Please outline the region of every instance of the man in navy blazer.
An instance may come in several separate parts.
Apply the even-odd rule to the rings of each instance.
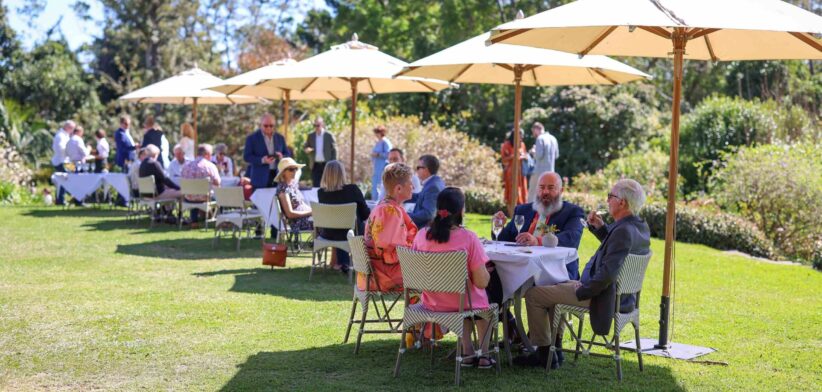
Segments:
[[[583,226],[584,212],[579,206],[562,200],[563,184],[562,178],[556,172],[545,172],[538,178],[537,193],[534,202],[517,206],[513,214],[524,216],[524,224],[518,232],[513,218],[500,234],[498,240],[503,241],[515,241],[522,244],[533,245],[541,245],[541,237],[536,229],[540,219],[549,226],[554,225],[558,231],[554,234],[558,237],[558,247],[578,248],[582,234]],[[566,264],[570,280],[579,280],[579,259]],[[501,211],[495,215],[505,219],[505,214]]]
[[[434,218],[436,211],[436,202],[438,195],[445,187],[444,181],[437,174],[439,167],[439,161],[434,155],[423,155],[419,159],[416,172],[422,184],[422,190],[418,193],[414,193],[410,202],[415,203],[414,209],[409,215],[418,228],[426,227]]]
[[[276,123],[274,116],[267,113],[261,117],[259,129],[247,136],[243,156],[244,160],[248,165],[248,175],[251,181],[251,184],[254,189],[270,187],[274,186],[274,179],[277,174],[277,165],[282,158],[291,156],[284,137],[275,131]]]
[[[129,132],[130,122],[130,116],[126,114],[120,115],[120,127],[114,133],[115,146],[116,150],[114,160],[116,165],[120,167],[123,172],[129,172],[125,161],[136,161],[136,156],[135,151],[136,149],[134,141]]]
[[[596,334],[607,335],[610,331],[613,317],[616,292],[614,283],[627,255],[632,254],[644,255],[650,252],[650,231],[648,225],[636,215],[645,201],[645,193],[641,185],[634,180],[624,179],[617,182],[608,195],[608,209],[615,222],[607,226],[595,212],[591,212],[588,217],[589,229],[602,243],[586,265],[580,280],[574,280],[550,286],[534,286],[526,292],[526,304],[531,342],[539,347],[537,353],[516,359],[514,363],[536,366],[546,366],[550,353],[551,336],[555,332],[558,350],[552,360],[552,368],[559,367],[563,360],[561,348],[562,331],[551,331],[551,318],[555,304],[566,304],[589,308],[591,327]],[[620,301],[620,313],[631,312],[636,305],[636,298],[632,295],[625,295]]]

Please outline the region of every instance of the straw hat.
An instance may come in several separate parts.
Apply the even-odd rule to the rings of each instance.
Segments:
[[[277,167],[278,171],[277,175],[273,181],[280,182],[281,177],[283,172],[287,169],[293,167],[300,169],[307,165],[298,163],[293,159],[289,157],[282,159],[279,163]]]

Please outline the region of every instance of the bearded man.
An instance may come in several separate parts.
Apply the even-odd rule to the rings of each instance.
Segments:
[[[515,241],[519,243],[533,246],[542,244],[542,240],[536,227],[542,222],[549,227],[554,226],[556,230],[555,234],[558,239],[558,247],[578,248],[583,230],[584,211],[578,206],[562,200],[563,184],[561,176],[554,172],[545,172],[538,178],[537,195],[533,203],[518,205],[515,209],[515,215],[523,215],[524,223],[519,233],[513,219],[508,223],[499,236],[499,241]],[[579,259],[566,264],[570,280],[579,280]],[[500,210],[495,216],[505,219],[505,214]]]

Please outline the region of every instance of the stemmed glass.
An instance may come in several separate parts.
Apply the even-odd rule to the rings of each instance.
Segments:
[[[492,217],[492,231],[494,235],[494,241],[498,240],[498,237],[505,225],[505,219],[500,217],[496,216]]]
[[[517,229],[517,233],[521,232],[522,228],[524,225],[524,216],[522,215],[515,215],[514,222]]]

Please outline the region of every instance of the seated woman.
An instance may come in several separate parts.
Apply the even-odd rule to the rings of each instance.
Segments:
[[[291,158],[283,158],[278,165],[278,173],[274,180],[277,182],[276,194],[283,213],[288,222],[292,232],[313,229],[313,223],[309,218],[312,213],[310,205],[304,200],[303,196],[298,187],[298,178],[297,171],[306,165],[299,164]]]
[[[364,242],[371,262],[372,276],[367,289],[374,291],[401,291],[403,287],[401,271],[396,250],[397,245],[410,247],[417,232],[417,228],[403,207],[403,202],[411,198],[413,188],[411,168],[401,163],[394,163],[386,166],[382,178],[387,194],[371,212],[364,231]],[[366,290],[366,281],[364,276],[358,274],[358,289]]]
[[[235,176],[234,168],[234,164],[231,158],[227,154],[227,145],[223,143],[220,143],[214,146],[214,154],[212,157],[212,161],[217,167],[221,176],[224,177],[231,177]]]
[[[490,275],[484,266],[489,260],[476,234],[462,227],[465,202],[465,196],[459,188],[447,187],[437,197],[437,212],[431,224],[419,232],[414,240],[413,249],[421,251],[439,252],[462,251],[467,252],[467,265],[471,284],[463,303],[463,309],[487,309],[489,304],[485,289],[490,279]],[[476,365],[480,368],[491,368],[495,362],[489,357],[483,356],[478,359],[472,357],[475,353],[470,335],[475,322],[478,329],[478,336],[482,337],[481,348],[483,353],[487,353],[490,335],[485,336],[489,326],[489,320],[465,318],[462,341],[463,353],[469,359],[462,362],[464,367]],[[422,292],[422,304],[427,310],[447,312],[459,311],[459,294]]]
[[[327,204],[339,204],[356,203],[357,229],[357,233],[363,233],[363,223],[369,216],[370,210],[365,201],[361,191],[355,184],[345,184],[345,170],[343,164],[337,160],[333,160],[326,163],[318,192],[318,199],[320,203]],[[321,229],[319,234],[324,238],[331,240],[336,240],[345,241],[347,238],[347,229]],[[349,268],[350,262],[349,253],[340,249],[334,249],[337,256],[337,263],[343,273],[347,273]]]

